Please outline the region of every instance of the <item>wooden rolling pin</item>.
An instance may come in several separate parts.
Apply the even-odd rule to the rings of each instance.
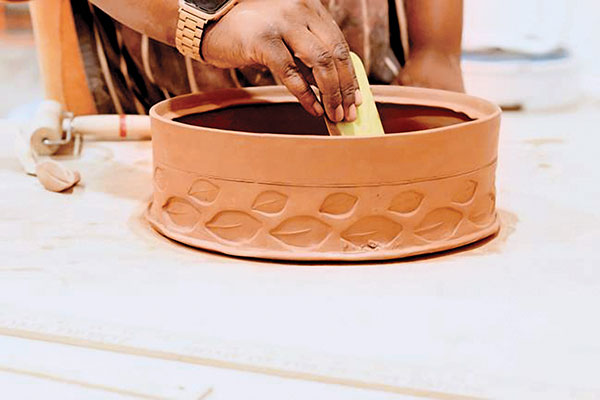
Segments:
[[[58,192],[66,190],[78,184],[81,178],[77,171],[73,171],[61,163],[51,160],[47,157],[56,153],[60,146],[70,143],[72,139],[82,137],[86,140],[99,141],[150,140],[151,136],[150,118],[146,116],[134,115],[95,115],[74,117],[72,113],[64,111],[61,103],[53,100],[45,100],[38,108],[29,125],[26,129],[18,129],[15,141],[15,152],[24,169],[28,174],[37,176],[39,180],[46,189]]]
[[[75,134],[80,135],[86,140],[101,141],[146,140],[151,140],[150,117],[143,115],[94,115],[73,117],[73,115],[64,111],[61,104],[53,100],[46,100],[40,106],[34,116],[27,132],[31,148],[34,153],[41,156],[54,154],[60,146],[69,143]]]

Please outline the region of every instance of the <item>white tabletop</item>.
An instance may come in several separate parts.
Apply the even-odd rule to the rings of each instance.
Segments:
[[[214,255],[176,244],[155,233],[141,217],[152,192],[150,143],[85,143],[81,159],[70,161],[82,174],[84,183],[66,195],[46,192],[35,179],[24,174],[12,152],[12,124],[0,122],[0,387],[6,384],[41,393],[61,393],[60,398],[109,397],[237,399],[241,395],[254,398],[398,399],[402,398],[523,397],[557,398],[599,396],[600,328],[597,309],[600,299],[600,257],[596,249],[600,242],[600,134],[600,104],[586,104],[571,110],[535,114],[509,113],[503,119],[498,177],[498,204],[504,228],[496,239],[438,256],[381,264],[320,266],[257,262]]]

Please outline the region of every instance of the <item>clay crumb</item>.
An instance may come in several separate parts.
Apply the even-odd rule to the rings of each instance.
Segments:
[[[71,170],[59,163],[54,161],[45,161],[36,165],[36,172],[38,179],[45,189],[55,192],[62,192],[75,186],[80,180],[80,176],[79,172]]]

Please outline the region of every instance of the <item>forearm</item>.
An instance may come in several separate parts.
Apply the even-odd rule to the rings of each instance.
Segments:
[[[178,0],[92,0],[92,3],[108,14],[113,18],[123,24],[154,39],[173,46],[175,45],[175,37],[178,18]]]
[[[460,55],[462,39],[463,17],[463,0],[406,0],[406,9],[411,51],[421,51],[434,50],[451,55]]]

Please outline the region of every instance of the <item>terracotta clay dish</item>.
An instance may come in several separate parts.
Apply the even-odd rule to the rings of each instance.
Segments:
[[[462,94],[418,88],[375,86],[374,91],[386,133],[379,137],[329,137],[324,121],[309,116],[283,86],[228,90],[177,97],[158,104],[151,109],[154,162],[154,198],[146,214],[152,226],[167,237],[192,246],[238,256],[290,260],[366,260],[391,259],[441,251],[469,244],[494,234],[500,229],[495,207],[495,173],[501,112],[498,107],[486,101]]]

